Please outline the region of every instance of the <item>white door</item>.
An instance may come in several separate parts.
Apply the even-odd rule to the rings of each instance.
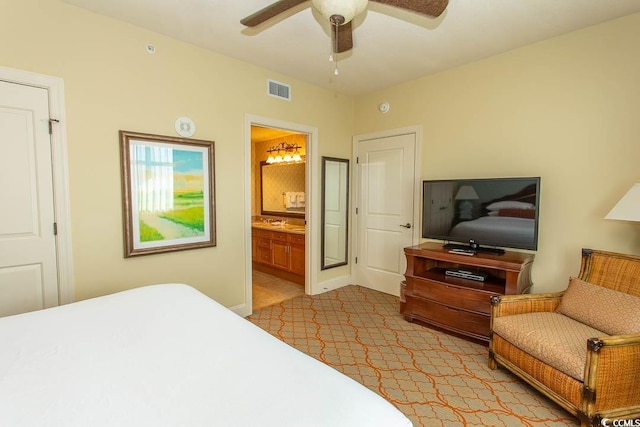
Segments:
[[[58,289],[56,249],[54,230],[54,211],[52,165],[49,125],[48,93],[45,89],[0,81],[0,198],[1,202],[0,217],[0,317],[58,305]]]
[[[393,295],[399,295],[400,283],[404,278],[406,263],[403,249],[414,242],[413,234],[416,224],[414,220],[415,169],[416,153],[416,134],[410,133],[400,135],[357,141],[358,164],[357,239],[355,273],[357,284]]]

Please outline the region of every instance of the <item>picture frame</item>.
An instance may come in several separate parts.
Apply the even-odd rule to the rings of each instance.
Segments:
[[[119,130],[121,164],[124,248],[124,258],[129,257],[216,246],[215,173],[215,142],[210,141],[158,135]]]

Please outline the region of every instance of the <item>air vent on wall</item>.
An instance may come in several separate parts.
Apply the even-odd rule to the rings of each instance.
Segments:
[[[291,99],[291,87],[288,85],[272,80],[267,80],[268,88],[268,95],[282,99],[290,101]]]

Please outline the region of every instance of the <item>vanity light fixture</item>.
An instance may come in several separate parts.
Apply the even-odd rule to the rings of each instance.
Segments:
[[[280,144],[273,146],[266,150],[269,154],[268,158],[265,162],[269,164],[286,163],[302,162],[303,160],[299,153],[299,149],[303,148],[297,144],[291,144],[287,142],[281,142]]]

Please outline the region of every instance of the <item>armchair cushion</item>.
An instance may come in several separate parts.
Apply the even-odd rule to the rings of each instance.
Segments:
[[[604,332],[609,335],[620,335],[640,333],[640,298],[632,295],[589,283],[571,276],[568,288],[563,295],[556,312]]]
[[[629,255],[583,248],[579,279],[571,279],[567,290],[560,293],[536,295],[510,295],[492,298],[491,325],[489,348],[489,368],[494,369],[500,366],[511,371],[580,419],[580,427],[600,425],[603,419],[640,419],[640,317],[640,255]]]
[[[590,338],[607,336],[603,332],[556,312],[536,312],[495,318],[493,322],[493,331],[522,350],[541,361],[570,376],[580,381],[584,381],[584,373],[587,355],[586,342]]]

